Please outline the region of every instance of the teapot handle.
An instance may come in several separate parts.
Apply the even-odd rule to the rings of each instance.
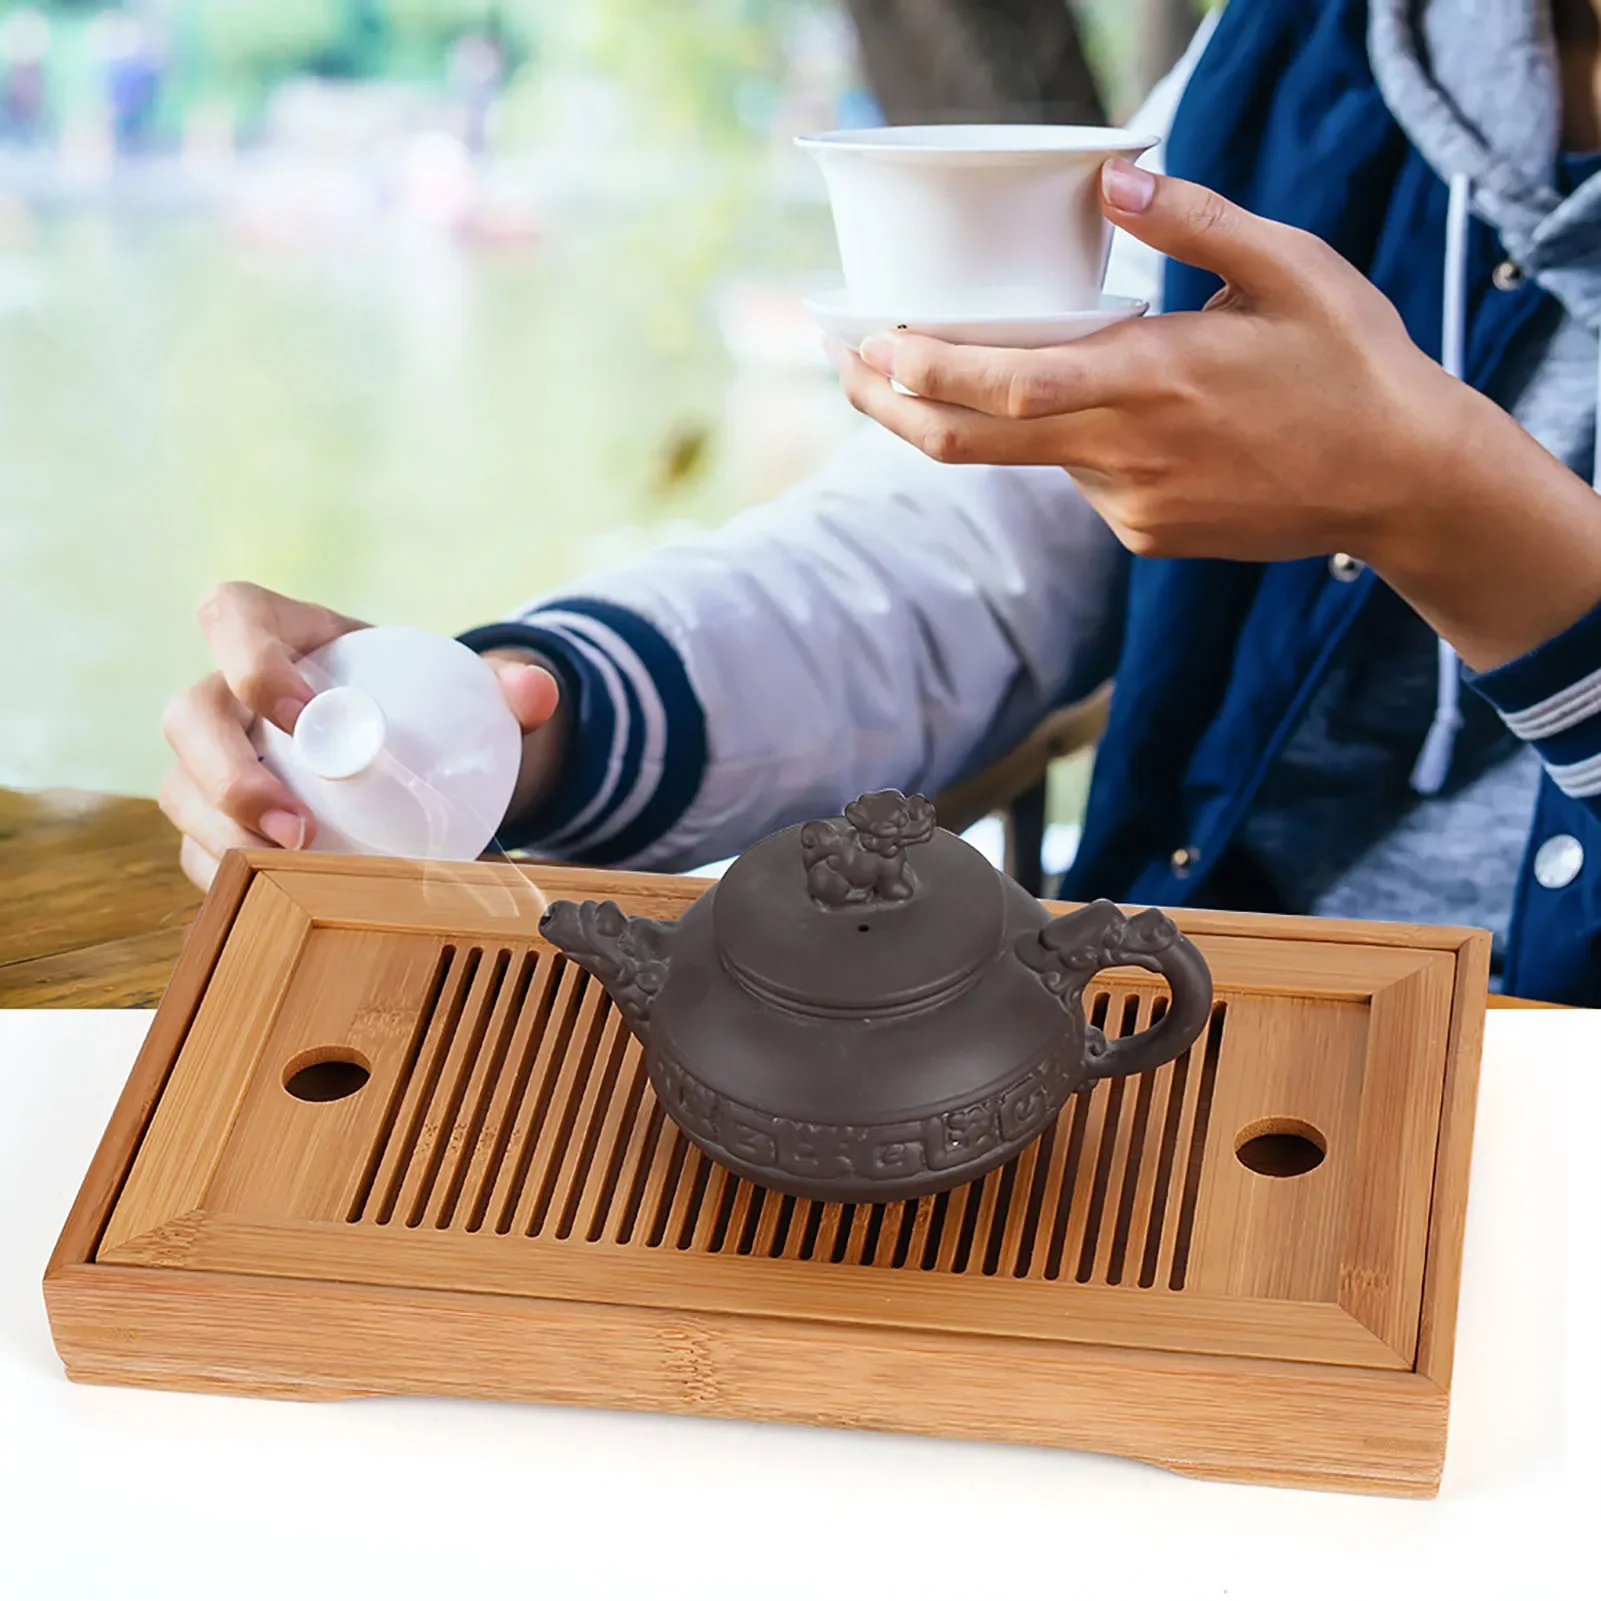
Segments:
[[[1210,971],[1198,948],[1161,912],[1152,907],[1127,918],[1113,902],[1102,899],[1054,920],[1043,929],[1020,937],[1013,949],[1069,1011],[1081,1009],[1083,990],[1094,975],[1106,967],[1139,966],[1166,978],[1172,995],[1161,1021],[1130,1037],[1108,1041],[1101,1030],[1086,1023],[1086,1060],[1094,1079],[1146,1072],[1176,1057],[1196,1040],[1210,1015],[1214,993]]]

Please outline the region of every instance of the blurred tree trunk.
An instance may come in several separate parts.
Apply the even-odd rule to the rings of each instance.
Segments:
[[[1078,26],[1066,0],[845,0],[858,34],[865,73],[887,121],[892,125],[965,122],[1036,122],[1100,124],[1106,120],[1102,95],[1084,57]]]
[[[1137,99],[1141,100],[1179,60],[1199,25],[1200,9],[1195,0],[1137,0],[1136,9],[1134,80]]]

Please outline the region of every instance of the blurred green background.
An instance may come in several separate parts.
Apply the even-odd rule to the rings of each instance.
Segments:
[[[369,618],[453,631],[498,615],[548,585],[766,498],[810,469],[853,424],[798,302],[837,261],[819,184],[789,140],[804,129],[878,120],[847,15],[823,0],[165,0],[116,8],[61,3],[0,9],[0,784],[154,792],[167,762],[156,724],[165,699],[209,665],[192,618],[195,601],[218,579],[244,577]],[[1143,74],[1134,6],[1084,6],[1087,49],[1113,116],[1126,112]]]

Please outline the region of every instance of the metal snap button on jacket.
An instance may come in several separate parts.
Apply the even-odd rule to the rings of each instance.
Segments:
[[[1521,286],[1524,280],[1523,269],[1511,258],[1505,258],[1492,271],[1492,281],[1497,290],[1512,290]]]
[[[1333,555],[1330,559],[1328,566],[1330,575],[1340,582],[1347,583],[1354,581],[1366,567],[1364,562],[1344,552]]]
[[[1536,880],[1544,888],[1554,890],[1566,887],[1576,879],[1584,865],[1584,850],[1578,839],[1569,834],[1558,834],[1546,839],[1537,850],[1534,860],[1533,869]]]
[[[1187,877],[1191,869],[1199,859],[1201,854],[1198,848],[1193,846],[1186,846],[1175,850],[1170,857],[1170,868],[1176,877]]]

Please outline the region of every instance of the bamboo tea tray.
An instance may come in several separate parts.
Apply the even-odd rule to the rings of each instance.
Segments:
[[[1436,1490],[1444,1451],[1464,1209],[1489,942],[1478,932],[1191,913],[1176,918],[1210,960],[1218,996],[1207,1031],[1176,1063],[1070,1100],[1052,1134],[980,1183],[930,1200],[854,1208],[786,1200],[716,1169],[667,1122],[642,1073],[641,1054],[599,986],[537,938],[538,898],[518,869],[263,854],[225,860],[59,1242],[44,1283],[54,1337],[72,1379],[310,1399],[408,1393],[481,1396],[969,1436],[1127,1454],[1198,1476],[1412,1495]],[[674,918],[705,882],[539,868],[548,895],[616,897],[631,912]],[[1143,1028],[1165,993],[1159,981],[1132,968],[1099,977],[1087,998],[1108,1033]]]

